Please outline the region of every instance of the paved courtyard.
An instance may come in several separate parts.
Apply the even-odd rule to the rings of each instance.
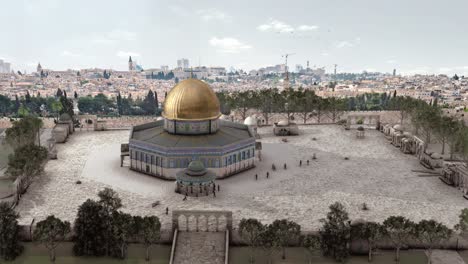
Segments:
[[[120,168],[120,143],[128,142],[129,131],[79,132],[73,134],[67,143],[58,145],[58,160],[50,160],[45,169],[46,173],[31,186],[23,197],[17,209],[21,216],[20,223],[29,225],[34,217],[37,222],[51,213],[65,220],[73,221],[79,205],[89,198],[95,199],[98,191],[105,187],[111,187],[118,191],[123,201],[124,211],[142,215],[159,215],[165,228],[170,228],[170,214],[165,216],[165,209],[233,210],[234,226],[244,217],[255,217],[267,223],[280,218],[288,218],[297,222],[306,230],[317,229],[320,225],[319,219],[324,218],[330,204],[338,201],[344,204],[353,219],[359,218],[381,221],[390,215],[404,215],[416,221],[426,218],[433,218],[452,226],[456,223],[460,210],[468,205],[459,191],[442,183],[437,177],[418,177],[418,173],[411,170],[424,170],[414,156],[404,154],[388,143],[382,134],[376,131],[366,131],[366,139],[356,139],[354,131],[346,131],[341,127],[333,125],[317,125],[313,126],[301,126],[301,136],[289,137],[287,144],[271,134],[271,127],[259,129],[263,144],[263,161],[257,163],[256,168],[223,180],[218,180],[222,191],[216,197],[190,198],[185,202],[182,195],[174,193],[174,183],[133,172],[126,167]],[[362,203],[366,203],[370,210],[364,211],[360,209]],[[160,205],[152,209],[151,203],[160,201]],[[277,170],[271,171],[272,162],[276,164]],[[314,152],[318,160],[311,161]],[[310,166],[306,165],[306,159],[311,159]],[[299,167],[299,159],[303,159],[303,165]],[[264,176],[270,170],[270,179]],[[287,163],[287,170],[283,169],[283,163]],[[255,182],[255,174],[260,176]],[[77,180],[83,181],[79,186]]]

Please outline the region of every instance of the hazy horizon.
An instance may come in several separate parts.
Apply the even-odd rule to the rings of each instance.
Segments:
[[[175,66],[177,59],[188,58],[192,66],[221,66],[247,70],[284,63],[283,53],[292,53],[288,65],[292,71],[297,63],[305,67],[309,59],[311,67],[324,67],[331,73],[334,64],[338,64],[338,72],[359,72],[366,71],[391,72],[395,67],[402,74],[427,74],[468,75],[468,39],[462,27],[466,22],[464,11],[468,9],[468,2],[459,0],[430,3],[421,0],[405,1],[401,0],[389,1],[362,0],[346,1],[333,0],[329,1],[304,0],[280,1],[250,1],[242,0],[233,2],[173,0],[62,1],[58,0],[32,0],[14,1],[0,0],[4,12],[0,18],[2,29],[0,45],[0,58],[12,63],[12,69],[34,71],[39,61],[44,68],[57,70],[91,68],[111,68],[117,70],[127,70],[128,55],[145,68],[158,68],[162,65]]]

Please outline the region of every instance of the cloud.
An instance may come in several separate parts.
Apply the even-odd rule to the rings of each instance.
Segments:
[[[131,56],[133,57],[137,57],[142,56],[139,53],[126,51],[120,51],[115,54],[119,57],[123,58],[127,58]]]
[[[389,64],[394,64],[398,62],[396,61],[398,60],[390,59],[385,62]]]
[[[64,50],[61,54],[62,56],[69,57],[80,57],[83,55],[76,53],[66,50]]]
[[[354,46],[351,42],[347,41],[340,41],[335,43],[335,47],[340,48],[352,47]]]
[[[296,30],[301,31],[314,31],[318,29],[319,27],[315,25],[302,25],[296,28],[298,29]]]
[[[247,50],[253,48],[249,45],[245,44],[238,40],[234,38],[228,38],[230,37],[222,38],[212,37],[209,41],[210,45],[216,48],[218,52],[229,53],[238,53],[244,50]]]
[[[92,41],[96,43],[100,43],[107,44],[113,43],[121,41],[132,41],[136,40],[137,33],[133,32],[119,29],[114,29],[114,30],[107,32],[103,34],[96,34],[92,37]]]
[[[349,41],[348,40],[340,41],[335,42],[334,45],[335,47],[340,49],[343,48],[349,48],[354,47],[360,44],[361,40],[359,37],[358,37],[353,40]]]
[[[201,18],[202,20],[207,21],[227,21],[231,20],[231,16],[219,10],[212,8],[214,9],[210,9],[198,10],[197,13]]]
[[[263,24],[257,27],[257,29],[264,32],[271,31],[277,32],[280,33],[286,33],[293,32],[294,30],[294,28],[290,25],[285,23],[278,20],[273,20],[266,24]]]
[[[317,30],[319,27],[315,25],[306,25],[304,24],[296,27],[281,21],[273,19],[271,19],[268,23],[257,26],[257,30],[264,32],[268,32],[287,33],[292,33],[296,31],[302,32],[306,32],[313,31]]]
[[[323,56],[327,56],[331,55],[327,52],[324,52],[320,54]]]

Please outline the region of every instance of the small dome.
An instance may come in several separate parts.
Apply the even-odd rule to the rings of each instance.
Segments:
[[[157,117],[156,121],[164,120],[164,118],[160,116],[158,117]]]
[[[164,108],[163,117],[172,120],[205,120],[216,119],[221,115],[220,110],[220,103],[215,93],[207,83],[197,79],[187,79],[177,84],[168,94],[164,102]]]
[[[277,123],[279,126],[288,126],[289,124],[290,123],[286,120],[282,120]]]
[[[70,121],[72,120],[69,114],[68,113],[64,113],[60,115],[59,120],[62,121]]]
[[[231,120],[230,116],[226,115],[221,115],[220,119],[223,120],[230,121]]]
[[[200,160],[194,160],[190,162],[188,166],[188,170],[194,172],[201,172],[206,169],[205,168],[203,164]]]
[[[364,131],[364,128],[361,126],[360,126],[356,129],[359,131]]]
[[[393,126],[393,130],[394,129],[398,131],[402,131],[402,129],[401,125],[397,124],[398,125]]]
[[[255,126],[257,125],[257,121],[256,118],[252,117],[253,116],[249,116],[245,119],[244,124],[244,125],[251,126]]]

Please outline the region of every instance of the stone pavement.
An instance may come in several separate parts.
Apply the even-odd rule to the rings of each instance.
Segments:
[[[434,250],[431,256],[431,263],[434,264],[465,264],[464,260],[463,260],[457,252],[458,251],[450,250]]]
[[[174,259],[174,264],[224,264],[225,258],[225,232],[188,232],[180,231],[178,234]]]

